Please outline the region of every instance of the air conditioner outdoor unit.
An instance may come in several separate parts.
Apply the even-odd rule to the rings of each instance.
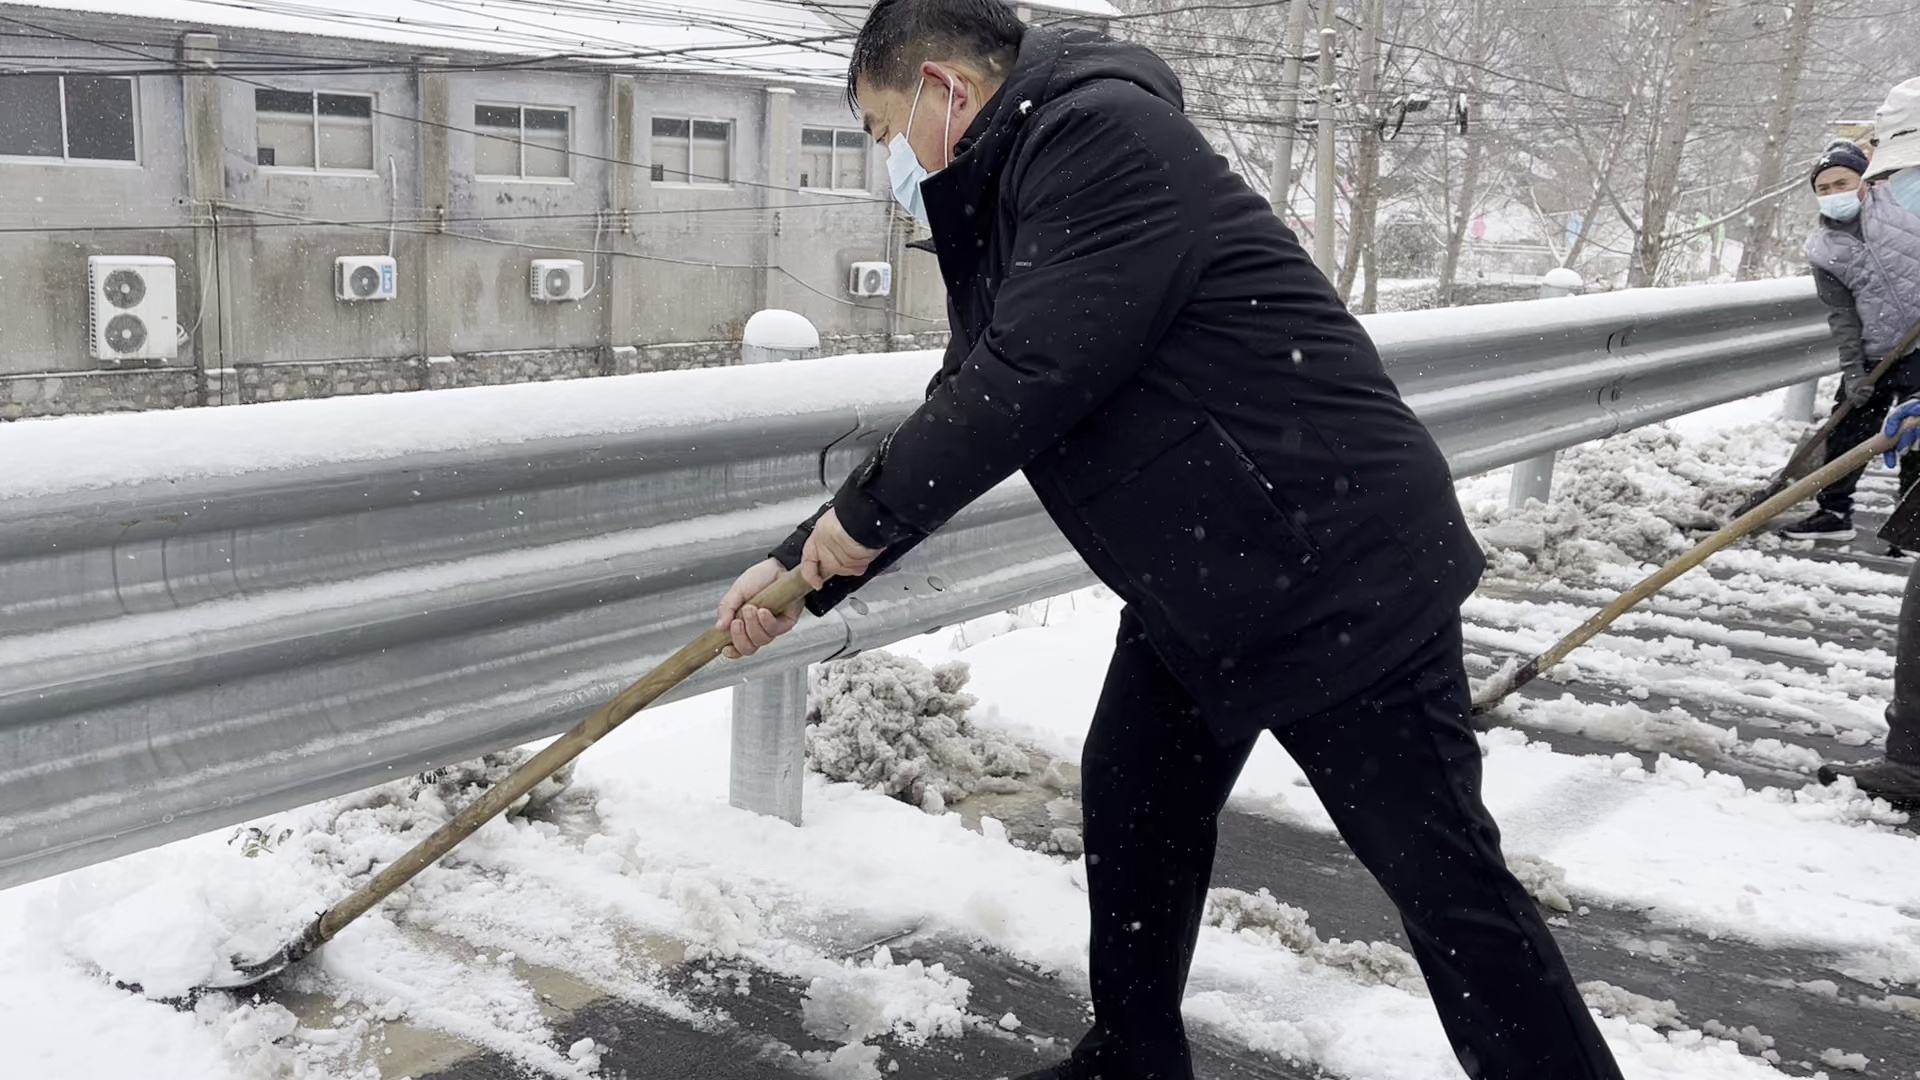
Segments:
[[[576,301],[586,296],[584,263],[580,260],[558,259],[536,259],[531,262],[529,287],[531,299],[538,302]]]
[[[394,258],[387,256],[344,256],[336,259],[335,266],[336,295],[339,300],[351,302],[394,299],[397,295],[397,265]]]
[[[175,262],[169,258],[146,256],[90,256],[88,260],[90,352],[94,359],[116,361],[171,359],[178,355]]]
[[[891,295],[892,266],[885,262],[854,262],[851,268],[849,287],[850,294],[857,297],[877,297]]]

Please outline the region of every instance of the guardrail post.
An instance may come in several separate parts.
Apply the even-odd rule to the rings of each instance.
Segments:
[[[1537,500],[1543,503],[1550,501],[1552,478],[1556,455],[1550,453],[1515,463],[1510,490],[1509,505],[1517,509],[1530,500]],[[1565,267],[1552,269],[1543,277],[1539,293],[1541,299],[1561,298],[1578,294],[1584,287],[1583,280],[1577,272]]]
[[[1818,418],[1817,409],[1818,379],[1803,383],[1795,384],[1787,389],[1783,411],[1783,418],[1798,423],[1810,423]]]
[[[732,741],[730,779],[730,804],[737,808],[777,817],[797,826],[801,823],[808,679],[808,669],[804,668],[763,677],[734,686],[732,694]]]

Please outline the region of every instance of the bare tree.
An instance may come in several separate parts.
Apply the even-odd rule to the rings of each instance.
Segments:
[[[1445,243],[1436,291],[1437,303],[1449,307],[1454,302],[1462,247],[1469,231],[1481,193],[1481,175],[1486,137],[1471,123],[1470,110],[1483,99],[1485,79],[1493,52],[1494,35],[1483,0],[1472,0],[1467,30],[1469,53],[1465,68],[1465,91],[1453,104],[1453,112],[1462,118],[1463,159],[1460,182],[1451,200]]]
[[[1378,206],[1378,189],[1381,150],[1378,95],[1381,64],[1380,45],[1384,0],[1363,0],[1360,13],[1361,41],[1358,53],[1357,103],[1361,121],[1355,132],[1357,143],[1351,188],[1348,241],[1337,283],[1339,295],[1350,304],[1353,286],[1364,252],[1371,252]],[[1371,292],[1375,284],[1369,274],[1368,285]]]
[[[1713,11],[1713,0],[1688,0],[1670,56],[1670,70],[1662,96],[1663,107],[1654,114],[1653,150],[1643,182],[1639,239],[1626,281],[1629,287],[1654,285],[1664,253],[1665,232],[1680,190],[1682,160],[1695,115],[1696,97],[1702,72],[1708,23]]]
[[[1762,197],[1779,187],[1794,132],[1795,115],[1813,33],[1815,0],[1793,0],[1788,15],[1779,79],[1775,89],[1773,107],[1767,122],[1766,137],[1753,190],[1755,197]],[[1766,198],[1746,215],[1748,239],[1737,276],[1748,281],[1763,276],[1775,250],[1780,206],[1779,198]]]
[[[1811,203],[1794,201],[1800,171],[1843,121],[1863,119],[1913,62],[1898,33],[1904,0],[1624,0],[1608,4],[1541,0],[1357,0],[1358,12],[1342,23],[1336,80],[1342,88],[1336,133],[1342,235],[1335,284],[1362,310],[1373,308],[1379,291],[1381,237],[1395,237],[1385,273],[1436,277],[1442,303],[1482,268],[1571,266],[1590,279],[1640,285],[1693,282],[1736,268],[1733,241],[1744,243],[1736,271],[1746,278],[1796,270],[1798,237],[1812,226]],[[1311,2],[1196,4],[1189,0],[1122,0],[1129,10],[1118,31],[1152,46],[1173,64],[1187,87],[1189,112],[1239,170],[1256,183],[1278,177],[1268,195],[1285,216],[1303,189],[1292,155],[1299,91],[1285,76],[1302,51],[1289,38],[1289,16]],[[1512,243],[1477,243],[1473,225],[1482,215]],[[1465,100],[1472,117],[1465,135],[1458,129],[1454,100]]]

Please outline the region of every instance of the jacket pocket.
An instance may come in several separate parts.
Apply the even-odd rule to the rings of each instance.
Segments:
[[[1220,659],[1238,656],[1254,645],[1296,631],[1312,618],[1306,587],[1321,566],[1320,554],[1301,525],[1297,511],[1279,500],[1251,461],[1208,420],[1187,418],[1181,425],[1156,428],[1132,444],[1133,454],[1117,454],[1068,478],[1067,491],[1075,511],[1108,558],[1144,598],[1151,613],[1196,652]]]

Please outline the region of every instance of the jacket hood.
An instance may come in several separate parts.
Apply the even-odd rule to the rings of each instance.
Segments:
[[[1036,108],[1089,82],[1112,79],[1133,83],[1179,108],[1185,107],[1180,82],[1169,66],[1150,50],[1137,44],[1115,41],[1090,31],[1037,28],[1027,33],[1012,72],[998,97],[1018,101],[1031,100]]]
[[[964,173],[979,178],[997,172],[1012,144],[1012,135],[1033,111],[1087,84],[1110,79],[1130,82],[1182,109],[1185,101],[1178,77],[1158,56],[1143,46],[1112,40],[1089,30],[1033,28],[1025,34],[1010,76],[957,144],[954,161],[945,172]]]

